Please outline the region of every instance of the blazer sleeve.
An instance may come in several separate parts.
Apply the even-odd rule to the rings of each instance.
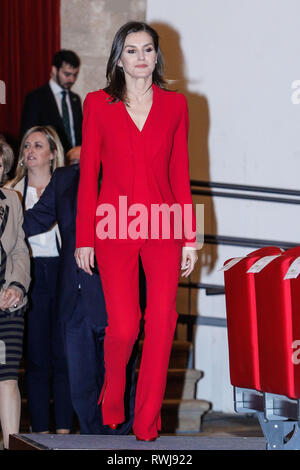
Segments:
[[[183,218],[183,234],[184,246],[189,247],[196,247],[196,219],[193,204],[190,186],[189,165],[188,143],[189,121],[187,101],[184,95],[178,93],[179,103],[179,120],[177,128],[174,135],[169,170],[169,180],[174,197],[181,207]],[[189,209],[187,212],[185,206],[187,204]]]
[[[25,211],[24,216],[24,220],[23,227],[25,234],[27,238],[31,236],[46,232],[46,231],[50,230],[55,223],[57,218],[56,211],[56,185],[57,175],[55,170],[51,179],[37,203],[32,208]]]
[[[80,175],[77,200],[76,233],[76,247],[95,247],[95,218],[98,194],[98,180],[101,162],[101,146],[102,138],[98,115],[99,111],[99,101],[95,93],[89,93],[84,101],[83,112],[82,143],[80,157]]]
[[[20,200],[16,192],[12,192],[14,199],[12,206],[13,211],[16,211],[16,222],[17,229],[16,238],[16,242],[14,246],[9,255],[10,255],[12,262],[12,269],[11,273],[6,273],[6,280],[9,286],[15,286],[20,288],[24,293],[28,292],[29,287],[30,283],[30,260],[28,248],[25,241],[25,237],[24,232],[22,227],[23,221],[23,212]]]

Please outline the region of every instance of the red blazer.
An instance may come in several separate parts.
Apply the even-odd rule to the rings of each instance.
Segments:
[[[187,103],[184,95],[163,90],[153,84],[153,103],[143,129],[139,131],[127,111],[123,102],[110,103],[108,94],[101,90],[88,94],[84,102],[83,125],[83,140],[80,158],[80,177],[77,207],[77,224],[76,247],[95,247],[96,226],[101,217],[95,215],[99,204],[112,204],[116,209],[116,215],[118,219],[119,196],[127,196],[128,205],[138,202],[157,204],[165,203],[170,206],[175,203],[179,203],[183,210],[184,203],[192,205],[192,200],[190,188],[187,139],[189,125]],[[195,236],[188,241],[184,235],[178,243],[195,246]],[[100,193],[98,197],[98,177],[101,163],[103,171],[103,176]],[[194,211],[192,211],[193,231],[196,227]],[[139,198],[136,191],[137,185]]]

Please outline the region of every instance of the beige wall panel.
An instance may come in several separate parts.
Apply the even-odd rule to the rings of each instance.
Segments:
[[[106,65],[108,58],[112,41],[115,33],[120,26],[130,20],[145,20],[146,0],[61,0],[61,47],[73,50],[81,57],[82,65],[78,79],[73,89],[84,99],[88,92],[96,90],[105,86],[106,82],[105,74],[106,70]]]

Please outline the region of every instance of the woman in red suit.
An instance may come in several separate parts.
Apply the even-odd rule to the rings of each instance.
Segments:
[[[107,67],[108,86],[104,89],[87,95],[84,105],[83,140],[80,159],[80,178],[77,211],[77,246],[75,256],[78,266],[91,274],[95,253],[103,285],[108,317],[104,347],[106,374],[99,401],[102,405],[103,423],[113,428],[124,421],[124,394],[126,378],[125,369],[139,332],[141,314],[139,306],[139,256],[142,262],[147,282],[147,307],[145,313],[145,337],[137,386],[133,430],[138,440],[155,440],[161,427],[160,414],[165,389],[168,365],[177,318],[176,298],[181,262],[182,276],[189,276],[197,260],[195,234],[188,235],[183,210],[189,207],[194,232],[195,222],[190,189],[187,146],[188,118],[186,99],[182,94],[166,90],[162,76],[163,62],[156,31],[145,23],[131,22],[121,27],[114,39]],[[169,217],[155,217],[155,209],[163,204],[165,208],[177,207],[178,220],[175,213]],[[103,173],[101,188],[98,196],[98,179],[101,165]],[[162,225],[156,228],[158,219]]]

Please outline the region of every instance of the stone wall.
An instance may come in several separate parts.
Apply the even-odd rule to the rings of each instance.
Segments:
[[[106,82],[105,74],[106,70],[106,64],[108,59],[113,38],[118,28],[123,24],[130,20],[138,20],[145,21],[146,5],[147,0],[61,0],[61,47],[73,50],[80,56],[82,64],[79,76],[73,90],[79,94],[83,100],[88,92],[96,90],[105,86]]]

